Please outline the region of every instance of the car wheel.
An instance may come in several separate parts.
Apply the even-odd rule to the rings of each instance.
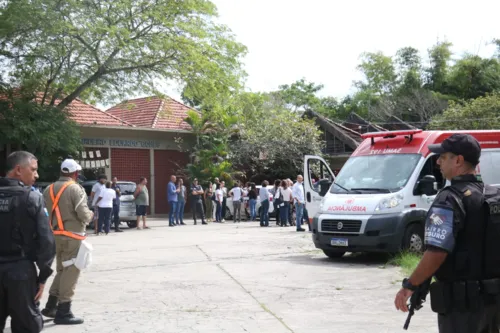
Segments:
[[[337,259],[342,257],[346,252],[344,251],[336,251],[325,249],[323,251],[325,255],[329,257],[331,259]]]
[[[136,228],[137,226],[137,222],[135,221],[127,221],[127,224],[129,228]]]
[[[406,230],[403,242],[403,250],[408,251],[414,253],[422,253],[424,248],[424,238],[423,233],[424,231],[422,225],[415,223],[408,226]]]

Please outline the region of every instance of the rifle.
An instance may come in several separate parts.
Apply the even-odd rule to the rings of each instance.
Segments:
[[[410,301],[409,312],[403,328],[406,330],[408,329],[411,319],[414,314],[415,310],[420,310],[423,306],[422,304],[425,302],[427,294],[428,294],[432,278],[425,281],[420,285],[418,287],[411,296]]]

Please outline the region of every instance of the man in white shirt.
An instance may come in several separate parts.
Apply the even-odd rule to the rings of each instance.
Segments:
[[[229,193],[230,196],[232,196],[233,210],[233,221],[234,223],[239,222],[241,222],[241,218],[242,190],[238,181],[237,181],[234,186]]]
[[[303,183],[303,179],[302,175],[298,175],[297,178],[297,182],[293,185],[292,192],[293,198],[295,203],[296,213],[296,227],[298,232],[303,232],[306,230],[301,227],[301,223],[303,218],[303,213],[305,202]]]
[[[96,182],[92,188],[92,189],[90,197],[92,202],[92,207],[94,207],[94,215],[93,222],[94,228],[96,235],[98,232],[98,207],[96,207],[96,203],[102,190],[106,189],[105,188],[105,184],[107,180],[107,176],[105,175],[100,175],[97,184]]]

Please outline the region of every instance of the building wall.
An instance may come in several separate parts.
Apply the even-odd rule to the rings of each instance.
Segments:
[[[187,149],[192,145],[193,137],[188,133],[175,133],[160,131],[129,129],[82,128],[82,142],[87,152],[92,149],[101,151],[109,150],[110,166],[104,170],[108,177],[115,176],[120,180],[138,182],[141,177],[146,177],[148,181],[148,187],[150,198],[150,205],[148,214],[167,214],[169,210],[166,195],[166,188],[172,174],[179,175],[181,170],[185,167],[189,160]],[[188,205],[185,212],[190,211]]]
[[[179,151],[161,150],[154,150],[154,181],[156,186],[155,189],[155,196],[156,200],[155,205],[156,210],[155,211],[156,214],[169,214],[169,207],[167,197],[167,184],[169,183],[171,175],[177,175],[181,174],[181,170],[188,162],[188,154]],[[183,179],[185,185],[189,187],[189,182],[187,179]],[[190,211],[190,205],[187,203],[185,212]]]

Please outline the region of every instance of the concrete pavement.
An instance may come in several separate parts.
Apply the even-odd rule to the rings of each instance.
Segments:
[[[258,222],[234,224],[230,221],[224,224],[192,225],[192,221],[185,221],[189,225],[170,228],[167,220],[150,220],[150,230],[123,229],[123,233],[88,237],[94,248],[93,265],[81,275],[73,304],[74,314],[84,316],[85,324],[71,327],[56,326],[47,321],[44,331],[53,333],[92,332],[98,333],[111,332],[231,332],[313,333],[334,332],[401,332],[406,315],[395,310],[393,301],[402,277],[398,268],[384,265],[387,258],[379,256],[348,256],[336,261],[329,260],[313,247],[310,233],[296,233],[293,227],[283,228],[276,227],[260,228]],[[438,332],[436,317],[425,303],[423,309],[417,312],[410,325],[410,332]],[[49,297],[45,293],[42,305]]]

